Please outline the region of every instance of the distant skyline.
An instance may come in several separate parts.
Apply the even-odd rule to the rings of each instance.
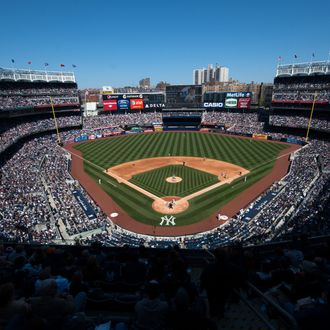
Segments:
[[[47,70],[66,70],[75,72],[79,88],[109,86],[120,87],[129,85],[136,86],[143,77],[150,77],[153,86],[162,80],[174,84],[191,84],[192,69],[204,67],[209,63],[217,63],[230,69],[230,77],[241,82],[272,82],[275,74],[278,58],[282,57],[282,63],[317,61],[329,59],[330,43],[330,21],[328,15],[330,8],[330,2],[326,0],[318,0],[305,4],[298,0],[269,2],[259,0],[247,2],[240,0],[234,2],[217,0],[193,1],[184,0],[180,1],[169,0],[158,3],[148,0],[118,2],[110,1],[63,0],[53,1],[30,0],[29,2],[19,0],[1,3],[2,15],[0,23],[1,37],[0,67],[44,69],[44,63],[48,63]]]

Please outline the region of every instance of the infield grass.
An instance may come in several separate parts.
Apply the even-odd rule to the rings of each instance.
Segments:
[[[179,165],[171,165],[145,172],[141,174],[135,175],[129,181],[154,194],[159,197],[170,196],[175,196],[184,197],[218,182],[219,182],[217,176],[185,166]],[[165,179],[174,175],[180,177],[183,181],[176,183],[169,183]]]
[[[185,212],[175,215],[177,225],[184,225],[196,222],[213,213],[247,188],[254,184],[271,171],[279,152],[288,147],[286,145],[257,140],[237,138],[215,134],[207,134],[196,132],[168,132],[165,133],[130,135],[100,140],[89,141],[75,146],[75,148],[81,151],[86,162],[84,162],[85,171],[97,182],[100,177],[102,181],[102,188],[124,209],[134,218],[141,222],[154,225],[159,225],[162,215],[154,211],[151,206],[152,200],[124,184],[120,184],[114,179],[103,172],[99,167],[105,170],[112,166],[131,161],[146,158],[168,156],[188,156],[203,157],[220,160],[235,164],[250,170],[248,180],[244,183],[244,177],[239,178],[232,183],[221,186],[189,201],[190,206]],[[152,185],[152,189],[160,190],[157,182],[162,185],[162,181],[155,181]],[[143,184],[143,175],[137,179],[140,180],[139,185]],[[175,192],[168,195],[177,195]]]

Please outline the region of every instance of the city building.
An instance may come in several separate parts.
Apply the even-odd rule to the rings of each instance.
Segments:
[[[139,87],[142,88],[146,89],[150,89],[150,78],[148,77],[149,78],[144,78],[139,81]]]
[[[193,70],[193,82],[196,86],[197,85],[216,82],[228,82],[229,80],[229,70],[227,67],[223,67],[216,64],[215,67],[211,64],[208,64],[208,67],[206,68],[197,69]]]

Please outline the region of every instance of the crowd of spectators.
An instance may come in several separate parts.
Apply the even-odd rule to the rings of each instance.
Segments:
[[[309,101],[312,103],[314,99],[315,95],[315,91],[307,90],[297,90],[295,91],[274,91],[273,96],[273,101],[277,102],[294,101],[298,103],[300,101],[304,102]],[[330,100],[330,90],[323,90],[317,92],[316,101],[319,102],[329,102]]]
[[[228,128],[227,130],[231,132],[238,133],[250,134],[257,133],[263,133],[262,128],[263,130],[263,123],[258,121],[258,117],[257,113],[243,113],[221,112],[204,112],[202,120],[202,124],[224,125]]]
[[[246,256],[251,262],[253,259],[254,270],[249,273],[248,279],[270,299],[290,315],[296,323],[296,328],[304,330],[316,328],[321,329],[327,329],[329,322],[329,298],[330,287],[329,284],[330,277],[329,266],[329,241],[312,244],[306,240],[305,236],[300,237],[296,236],[290,246],[278,247],[267,253],[256,255],[255,251],[248,251]],[[262,306],[266,314],[272,318],[276,317],[276,313],[273,307],[269,303]]]
[[[272,125],[276,126],[289,127],[306,128],[308,127],[309,119],[308,117],[290,116],[271,115],[269,119],[269,123]],[[311,128],[326,130],[330,130],[330,120],[313,118],[311,122]]]
[[[30,108],[42,106],[49,106],[51,102],[55,105],[72,104],[79,104],[78,90],[76,84],[68,84],[60,83],[62,84],[42,83],[21,83],[14,86],[12,83],[1,82],[0,99],[0,110],[7,110],[23,108]],[[52,102],[50,99],[52,96]]]
[[[250,305],[256,302],[250,283],[260,290],[270,300],[258,305],[265,318],[276,320],[279,316],[279,309],[274,309],[275,304],[292,316],[291,325],[301,330],[314,329],[324,330],[328,328],[330,311],[329,283],[330,277],[330,250],[328,241],[314,242],[308,241],[303,237],[298,237],[291,242],[271,248],[267,245],[245,249],[239,244],[225,248],[219,248],[204,255],[190,255],[176,246],[166,250],[152,250],[141,247],[137,249],[108,249],[95,244],[88,248],[82,247],[0,245],[0,265],[1,269],[0,286],[0,325],[9,329],[60,329],[95,329],[99,325],[103,324],[116,330],[151,330],[158,329],[177,330],[182,329],[215,330],[227,316],[228,307],[237,304],[242,295]],[[256,324],[245,320],[244,325],[255,328]]]
[[[56,144],[56,136],[52,136],[36,138],[26,143],[1,169],[1,194],[0,199],[1,219],[1,232],[6,238],[13,239],[18,238],[24,241],[46,241],[63,238],[58,230],[62,230],[65,237],[69,237],[84,232],[102,228],[106,225],[106,218],[90,198],[70,176],[68,171],[69,165],[65,152]],[[79,190],[94,208],[96,219],[89,219],[73,196],[72,190]]]
[[[48,130],[55,129],[55,124],[52,118],[46,119],[40,119],[32,121],[27,122],[22,120],[21,122],[15,122],[15,124],[9,124],[8,121],[2,122],[0,124],[0,152],[16,141],[21,137],[35,133]],[[78,116],[70,116],[60,117],[56,118],[58,127],[61,128],[67,127],[76,126],[81,124],[81,116],[77,115]]]
[[[50,239],[62,239],[62,232],[68,240],[83,234],[82,243],[91,243],[95,241],[99,241],[106,245],[115,246],[127,244],[133,246],[145,245],[155,247],[162,247],[178,244],[190,248],[214,247],[227,244],[237,240],[248,242],[264,241],[273,237],[283,224],[281,220],[288,216],[291,208],[304,210],[303,204],[309,205],[313,201],[313,197],[327,185],[329,178],[330,157],[329,142],[313,141],[297,153],[292,163],[290,172],[276,188],[281,190],[272,201],[262,209],[255,218],[247,222],[244,218],[244,211],[226,224],[210,232],[186,237],[154,239],[155,237],[132,233],[113,225],[77,183],[70,176],[68,171],[69,163],[66,153],[59,147],[55,147],[55,136],[50,135],[32,140],[24,145],[1,169],[1,201],[2,233],[9,238],[19,237],[24,241],[30,240],[43,241]],[[112,118],[122,117],[120,124],[134,122],[136,114],[115,116],[101,116],[91,120],[87,119],[84,130],[74,130],[61,134],[63,141],[71,140],[76,136],[84,133],[88,134],[114,125]],[[89,220],[71,193],[75,188],[79,190],[94,208],[97,218],[93,220]],[[69,125],[75,123],[76,118],[58,118]],[[143,121],[154,120],[158,114],[146,114]],[[247,123],[256,119],[256,114],[248,114]],[[41,120],[34,130],[46,129]],[[318,155],[321,155],[324,172],[320,170]],[[219,119],[218,114],[209,113],[209,118]],[[294,224],[298,213],[293,215],[290,223]],[[231,118],[241,118],[241,114],[234,114]],[[324,206],[320,204],[313,204],[316,209]],[[280,138],[287,137],[279,132]],[[285,225],[282,232],[285,233]]]
[[[156,122],[162,122],[162,117],[161,113],[157,112],[151,112],[147,113],[132,113],[126,114],[106,115],[102,115],[91,117],[84,117],[84,128],[89,129],[102,128],[112,126],[119,126],[123,127],[127,125],[144,125],[149,124]]]
[[[7,97],[0,96],[0,110],[6,110],[24,108],[30,108],[42,106],[48,106],[52,104],[55,105],[65,105],[69,104],[76,105],[80,103],[78,97],[55,96],[51,99],[47,96],[32,96],[28,97],[18,96],[5,96]]]

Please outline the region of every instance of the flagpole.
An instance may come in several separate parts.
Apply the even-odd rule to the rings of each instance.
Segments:
[[[52,109],[53,117],[56,130],[57,136],[57,141],[59,145],[61,143],[61,139],[60,138],[58,126],[56,118],[55,113],[53,102],[51,96],[50,97],[51,107]]]
[[[313,114],[314,110],[314,108],[316,100],[317,93],[315,91],[314,98],[311,111],[308,125],[307,132],[306,136],[305,141],[308,142],[309,132],[311,124]]]

